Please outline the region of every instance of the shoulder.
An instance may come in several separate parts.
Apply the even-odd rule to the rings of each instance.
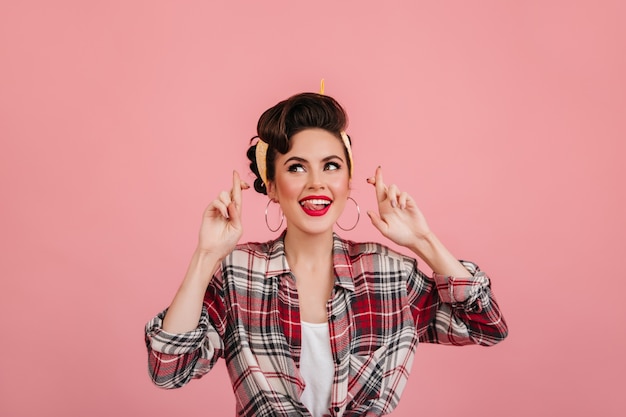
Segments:
[[[276,250],[276,239],[263,242],[247,242],[238,244],[227,258],[231,262],[236,263],[245,262],[249,262],[254,259],[265,260],[269,259]]]
[[[232,252],[239,252],[250,253],[256,255],[261,255],[269,253],[274,245],[275,240],[271,240],[263,242],[247,242],[238,244]]]
[[[228,257],[226,257],[224,261],[227,267],[229,266],[241,269],[253,270],[259,272],[263,272],[271,274],[277,274],[288,270],[286,263],[284,244],[284,240],[281,234],[279,238],[263,242],[250,242],[238,244]]]
[[[340,280],[348,289],[352,284],[356,294],[383,293],[389,294],[399,291],[398,295],[406,290],[406,283],[417,269],[417,261],[387,246],[377,242],[357,242],[349,240],[335,239],[334,261],[335,271]]]
[[[387,246],[377,242],[373,242],[369,241],[365,242],[357,242],[345,239],[338,238],[339,244],[343,246],[349,258],[354,262],[359,260],[359,258],[366,257],[377,258],[381,260],[393,261],[411,264],[415,262],[415,259],[409,256],[403,254]]]

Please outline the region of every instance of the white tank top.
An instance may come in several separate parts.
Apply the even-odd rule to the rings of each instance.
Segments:
[[[334,364],[331,351],[328,323],[313,323],[301,322],[302,334],[302,340],[300,366],[300,371],[306,385],[301,397],[301,401],[311,413],[313,417],[321,417],[325,414],[329,413],[331,390],[334,376]]]

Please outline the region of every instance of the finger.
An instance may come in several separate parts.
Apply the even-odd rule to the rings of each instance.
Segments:
[[[367,213],[371,221],[371,222],[380,232],[384,234],[387,228],[386,224],[376,212],[372,211],[367,211]]]
[[[228,219],[229,217],[227,206],[227,205],[222,202],[221,200],[217,199],[216,198],[209,206],[206,211],[207,214],[212,213],[210,212],[216,211],[220,213],[224,218]]]
[[[375,173],[375,185],[377,198],[379,202],[383,201],[386,197],[387,196],[387,192],[386,187],[383,181],[382,168],[378,166]]]
[[[232,196],[232,200],[235,204],[238,210],[241,206],[241,196],[242,184],[244,184],[241,179],[237,171],[233,169],[233,186],[231,192]]]
[[[387,195],[390,201],[391,206],[395,208],[396,207],[398,206],[398,196],[399,192],[398,187],[394,184],[393,184],[388,187],[387,191]]]
[[[241,219],[240,212],[235,202],[233,201],[227,208],[230,220],[231,223],[234,228],[239,229],[241,226]]]
[[[232,202],[231,195],[231,193],[229,192],[223,191],[219,194],[218,198],[224,205],[226,207]]]
[[[412,209],[416,209],[418,208],[417,204],[413,198],[409,195],[407,197],[406,206],[407,208]]]
[[[376,174],[380,166],[378,166],[373,176],[366,178],[366,182],[370,184],[375,186],[376,184]]]
[[[399,207],[402,209],[404,209],[407,207],[407,203],[410,199],[410,197],[408,193],[407,192],[403,192],[399,195],[398,200]]]

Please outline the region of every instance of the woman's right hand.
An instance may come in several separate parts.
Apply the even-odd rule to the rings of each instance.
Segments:
[[[197,248],[192,258],[186,274],[163,320],[162,329],[171,333],[185,333],[197,328],[199,320],[201,316],[204,297],[208,285],[219,263],[232,251],[243,233],[241,221],[241,191],[250,188],[247,184],[241,180],[239,174],[234,170],[233,175],[233,185],[230,191],[220,193],[219,197],[211,202],[204,212]]]
[[[215,256],[222,261],[235,247],[243,233],[241,218],[242,198],[242,191],[250,188],[248,184],[242,181],[237,171],[233,171],[233,179],[231,191],[222,191],[216,199],[211,202],[204,212],[200,230],[197,251],[203,254],[209,254]]]

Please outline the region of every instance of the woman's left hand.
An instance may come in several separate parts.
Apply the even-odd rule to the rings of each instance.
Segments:
[[[371,210],[367,212],[374,226],[386,237],[395,243],[402,246],[411,248],[420,247],[419,243],[428,238],[430,234],[430,230],[425,218],[413,199],[407,192],[399,190],[395,184],[388,186],[383,182],[382,168],[378,167],[375,172],[375,176],[367,179],[367,182],[375,186],[376,195],[378,204],[378,213]]]

